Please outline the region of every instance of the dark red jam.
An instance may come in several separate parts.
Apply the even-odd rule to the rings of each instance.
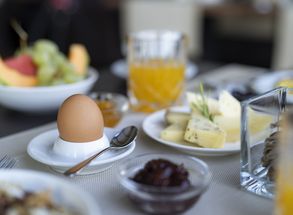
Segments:
[[[161,187],[174,187],[187,188],[190,186],[190,182],[188,178],[189,175],[187,170],[184,168],[183,164],[177,165],[167,160],[163,159],[155,159],[157,160],[152,160],[146,163],[144,167],[144,168],[137,172],[137,174],[131,179],[135,181],[135,182],[147,185],[149,185]]]

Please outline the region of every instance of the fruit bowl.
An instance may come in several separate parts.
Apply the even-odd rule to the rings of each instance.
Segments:
[[[28,87],[22,87],[0,86],[0,105],[5,107],[11,109],[23,112],[34,113],[41,113],[53,111],[56,111],[63,101],[68,97],[74,94],[87,94],[93,86],[98,79],[99,75],[97,71],[93,68],[89,68],[88,75],[85,79],[75,83],[69,84],[60,85],[52,86]]]

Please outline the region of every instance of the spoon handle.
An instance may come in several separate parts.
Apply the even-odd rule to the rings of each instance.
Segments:
[[[87,159],[77,164],[69,169],[63,173],[66,176],[71,176],[71,175],[76,173],[83,168],[88,165],[91,161],[104,152],[111,148],[112,147],[108,147],[99,152],[93,155]]]

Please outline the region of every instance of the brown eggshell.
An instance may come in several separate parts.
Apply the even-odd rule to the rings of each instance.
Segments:
[[[57,118],[57,125],[59,132],[60,138],[66,141],[71,142],[88,142],[97,140],[103,136],[104,123],[102,114],[96,102],[87,96],[78,94],[71,96],[64,101],[59,110]]]

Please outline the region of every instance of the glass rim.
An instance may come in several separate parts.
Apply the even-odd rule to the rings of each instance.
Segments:
[[[269,91],[263,93],[252,97],[248,99],[241,102],[241,105],[244,107],[248,106],[249,104],[253,102],[261,99],[269,95],[270,94],[272,94],[282,91],[285,93],[287,93],[288,90],[293,90],[293,88],[279,87],[274,89],[273,89]]]
[[[187,39],[187,35],[184,33],[180,31],[170,30],[140,30],[142,31],[138,31],[130,33],[127,36],[128,41],[155,42],[161,41],[168,42],[178,42],[183,41]]]

